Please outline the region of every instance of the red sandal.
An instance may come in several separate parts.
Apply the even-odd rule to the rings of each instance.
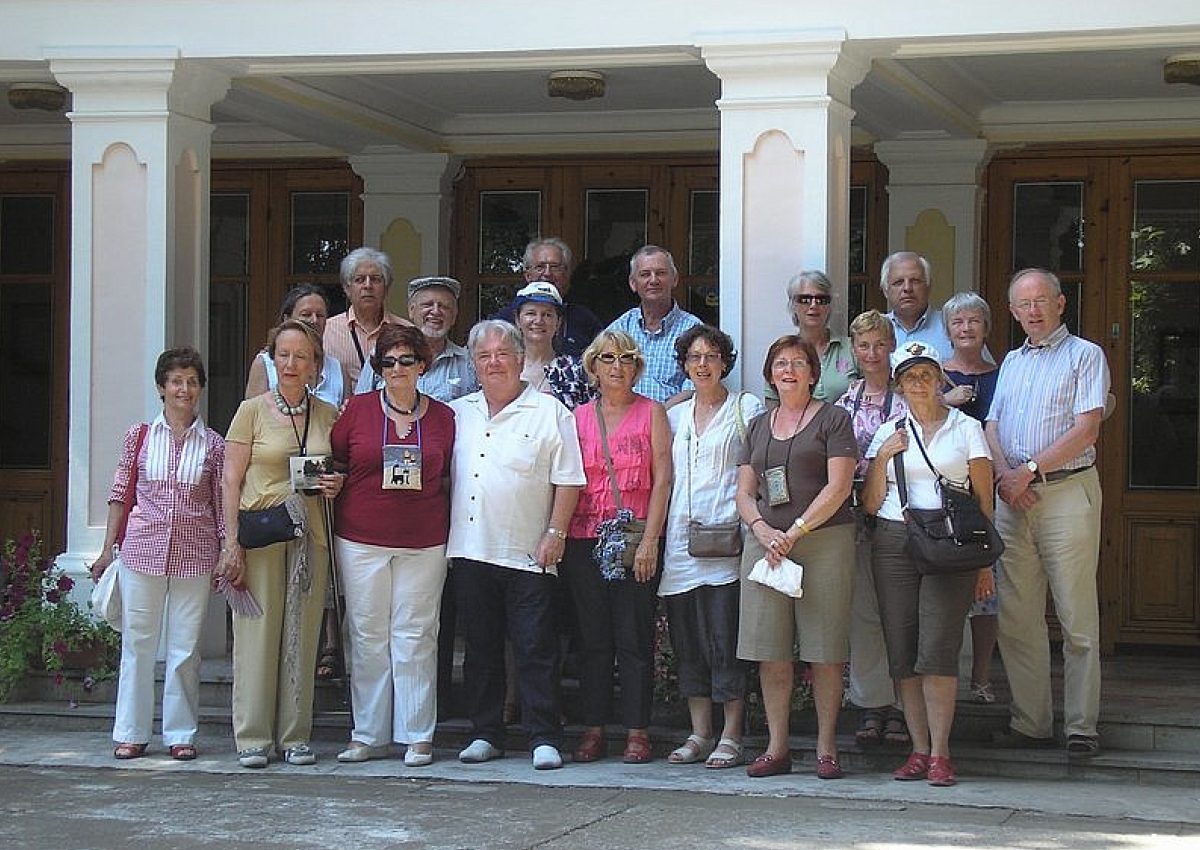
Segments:
[[[643,733],[628,733],[626,744],[623,756],[624,764],[643,764],[652,761],[652,749],[649,737]]]
[[[133,743],[119,743],[114,750],[114,757],[119,760],[126,760],[139,758],[144,755],[148,745],[144,743],[137,744]]]
[[[576,748],[573,753],[573,762],[578,763],[588,763],[596,761],[603,757],[605,742],[603,733],[588,729],[581,737]]]
[[[169,752],[172,759],[183,761],[187,761],[194,760],[197,756],[197,750],[195,746],[191,744],[177,744],[169,746]]]

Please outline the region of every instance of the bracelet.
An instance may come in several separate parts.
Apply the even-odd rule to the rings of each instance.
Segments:
[[[565,540],[568,534],[564,531],[553,527],[548,527],[545,533],[555,537],[561,540]]]
[[[796,519],[793,524],[795,528],[799,531],[800,536],[803,536],[810,532],[810,530],[804,518],[801,516]]]
[[[752,530],[758,522],[766,522],[764,517],[760,516],[751,521],[748,527]]]

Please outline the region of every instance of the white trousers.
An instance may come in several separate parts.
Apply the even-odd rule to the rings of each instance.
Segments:
[[[199,701],[200,636],[211,593],[209,576],[186,578],[147,575],[122,566],[119,578],[122,603],[122,647],[113,732],[114,742],[139,744],[151,741],[154,712],[155,667],[161,632],[165,649],[165,671],[162,714],[162,737],[164,745],[193,744],[197,732]]]
[[[896,698],[890,672],[871,564],[873,547],[872,531],[863,527],[861,518],[856,518],[856,561],[850,623],[849,700],[861,708],[879,708],[894,705]]]
[[[393,742],[405,744],[432,742],[436,725],[437,643],[441,597],[447,571],[445,545],[422,549],[396,549],[357,543],[338,537],[334,539],[346,609],[354,725],[351,739],[376,748]]]

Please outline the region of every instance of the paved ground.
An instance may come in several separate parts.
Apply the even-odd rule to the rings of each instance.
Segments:
[[[1200,790],[1095,782],[1037,781],[967,777],[954,789],[933,789],[922,783],[898,783],[878,774],[854,775],[836,782],[819,782],[806,764],[793,776],[751,781],[740,771],[708,771],[700,766],[624,766],[617,760],[536,773],[522,752],[485,765],[465,766],[443,751],[433,767],[407,770],[397,758],[352,766],[336,764],[334,745],[318,746],[321,763],[308,769],[274,764],[264,772],[239,769],[225,741],[211,741],[211,750],[194,763],[175,763],[158,751],[134,762],[114,762],[107,734],[0,729],[0,845],[4,850],[96,848],[187,850],[198,847],[371,849],[587,848],[739,848],[755,850],[802,848],[1050,848],[1195,850],[1200,844]]]

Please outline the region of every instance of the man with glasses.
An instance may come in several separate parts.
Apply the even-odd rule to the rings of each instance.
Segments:
[[[326,356],[332,356],[345,366],[350,385],[356,385],[363,368],[374,349],[375,340],[384,324],[391,323],[406,325],[411,323],[386,309],[386,297],[393,280],[391,261],[385,253],[368,247],[360,247],[346,256],[340,265],[340,279],[349,303],[348,311],[329,318],[326,324],[323,342]]]
[[[558,353],[579,357],[604,325],[591,310],[581,304],[568,302],[567,297],[571,282],[573,256],[569,247],[563,240],[556,237],[534,239],[526,247],[523,259],[523,275],[526,283],[544,281],[552,283],[557,289],[563,301],[560,327],[555,339],[555,348]],[[516,311],[512,304],[497,313],[495,317],[516,324]]]
[[[1009,308],[1027,335],[1025,343],[1005,356],[987,419],[986,434],[993,461],[997,493],[995,523],[1007,546],[998,570],[999,644],[1012,694],[1010,728],[995,739],[998,747],[1054,747],[1049,641],[1044,601],[1049,587],[1062,634],[1064,665],[1064,726],[1068,756],[1092,756],[1099,751],[1097,732],[1101,677],[1097,574],[1100,539],[1101,489],[1095,466],[1095,448],[1111,378],[1101,347],[1070,333],[1062,321],[1066,300],[1056,275],[1041,268],[1018,271],[1009,284]]]
[[[618,317],[608,328],[630,334],[645,358],[645,368],[633,390],[639,394],[663,403],[667,408],[691,397],[694,389],[676,359],[675,342],[687,330],[702,323],[699,318],[679,307],[674,298],[674,291],[680,279],[672,255],[663,248],[653,245],[645,245],[630,258],[629,287],[639,296],[640,304]]]

